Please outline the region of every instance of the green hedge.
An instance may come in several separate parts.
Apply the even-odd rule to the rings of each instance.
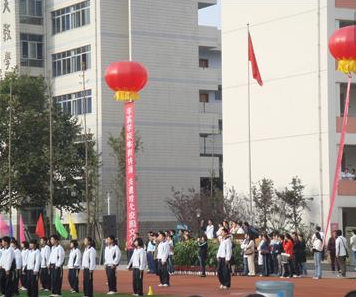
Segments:
[[[180,242],[175,245],[174,254],[174,265],[191,266],[199,266],[198,258],[198,254],[199,250],[198,243],[194,240],[190,240],[188,241]],[[217,266],[217,259],[216,257],[219,246],[219,243],[215,240],[208,240],[208,252],[207,267],[213,267]],[[241,269],[242,263],[241,248],[239,242],[235,242],[233,246],[232,264],[236,265],[237,269]]]

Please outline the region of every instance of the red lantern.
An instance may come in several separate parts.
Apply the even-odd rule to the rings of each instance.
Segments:
[[[146,85],[148,76],[147,71],[143,65],[137,62],[127,61],[122,61],[110,64],[106,70],[105,79],[109,87],[116,92],[115,99],[123,101],[130,101],[137,100],[139,96],[138,92]]]
[[[335,31],[329,40],[329,49],[331,53],[338,62],[338,70],[344,73],[348,74],[352,72],[356,73],[356,30],[356,26],[347,26]]]

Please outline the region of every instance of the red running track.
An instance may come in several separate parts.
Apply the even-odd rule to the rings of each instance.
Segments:
[[[160,288],[157,286],[159,282],[157,276],[145,274],[144,279],[144,291],[146,295],[148,291],[148,286],[152,286],[155,295],[169,295],[182,297],[186,297],[195,294],[205,297],[228,296],[232,296],[243,297],[250,293],[254,292],[255,282],[262,280],[272,280],[281,281],[280,279],[274,278],[268,278],[256,277],[252,278],[246,277],[232,277],[232,286],[230,290],[223,291],[218,288],[219,284],[216,276],[209,276],[205,278],[200,278],[199,276],[185,275],[175,275],[171,277],[171,286],[168,288]],[[292,281],[295,285],[295,297],[313,297],[317,296],[328,297],[344,297],[346,293],[352,290],[356,290],[356,279],[336,279],[330,278],[328,279],[314,280],[310,278],[301,278],[299,279],[290,279],[282,281]],[[118,287],[119,293],[132,293],[131,272],[125,271],[118,271]],[[107,292],[106,278],[105,271],[101,270],[97,270],[94,274],[94,291],[102,293]],[[63,282],[63,290],[69,290],[65,271],[65,278]],[[82,280],[79,286],[82,287]]]

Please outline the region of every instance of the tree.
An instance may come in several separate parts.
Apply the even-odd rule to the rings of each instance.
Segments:
[[[47,87],[44,79],[27,76],[20,76],[12,72],[0,81],[0,186],[0,211],[6,211],[11,206],[20,209],[25,209],[29,207],[43,207],[50,204],[49,197],[49,119]],[[61,210],[76,212],[83,210],[82,203],[85,199],[84,192],[85,187],[84,170],[84,145],[82,141],[81,128],[76,118],[62,112],[58,104],[52,106],[53,134],[53,206]],[[10,107],[13,113],[11,138],[12,146],[11,152],[12,158],[12,170],[10,177],[8,171],[9,139],[9,111]],[[94,150],[95,143],[93,139],[89,144],[90,166],[97,167],[97,159]],[[10,203],[8,182],[11,175],[12,185],[12,198]],[[10,102],[10,85],[12,85],[12,98]],[[95,186],[91,181],[91,189]]]
[[[252,191],[254,204],[257,211],[256,214],[259,226],[265,231],[267,231],[269,223],[271,219],[271,215],[275,205],[275,198],[274,185],[272,180],[265,178],[259,181],[257,185],[254,185]]]
[[[286,220],[290,227],[296,230],[300,230],[304,211],[309,210],[308,203],[311,199],[304,196],[303,191],[305,187],[301,182],[301,180],[297,177],[293,177],[290,185],[290,189],[286,187],[283,191],[276,191],[277,197],[286,204],[286,208],[285,213]]]
[[[239,196],[233,188],[227,190],[225,197],[222,190],[214,189],[212,193],[211,190],[202,188],[200,192],[196,192],[194,188],[190,188],[187,190],[177,190],[172,186],[172,196],[166,200],[167,206],[174,215],[179,223],[183,223],[193,230],[199,230],[200,222],[200,218],[207,220],[212,219],[216,222],[221,222],[224,220],[245,220],[248,216],[246,198]]]
[[[117,161],[118,165],[118,169],[116,174],[113,180],[113,185],[114,193],[116,197],[116,206],[118,217],[118,221],[117,221],[119,233],[119,238],[125,238],[126,227],[122,225],[126,222],[126,157],[125,134],[125,127],[122,127],[119,137],[110,136],[108,140],[108,144],[112,150],[112,155]],[[143,143],[140,136],[136,130],[135,137],[135,153],[137,154],[143,150]]]

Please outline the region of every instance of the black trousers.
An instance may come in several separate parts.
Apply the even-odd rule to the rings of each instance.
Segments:
[[[91,297],[93,297],[93,271],[91,271],[87,268],[85,268],[83,274],[83,284],[84,296]]]
[[[206,274],[206,257],[204,256],[198,256],[200,268],[202,274],[200,275],[205,276]]]
[[[68,281],[70,285],[71,289],[78,293],[79,291],[79,274],[80,270],[78,269],[69,269],[68,274]]]
[[[161,260],[158,260],[158,271],[160,282],[160,283],[164,285],[165,284],[169,285],[170,283],[170,279],[168,271],[168,265],[166,261],[164,264],[163,264]]]
[[[117,292],[117,286],[116,269],[116,265],[113,269],[111,266],[106,266],[106,272],[108,284],[109,290],[111,292]]]
[[[27,293],[28,297],[37,297],[39,296],[38,291],[38,275],[35,275],[32,270],[28,270],[26,275],[27,285]]]
[[[21,269],[16,269],[18,270],[15,270],[13,282],[13,286],[14,290],[13,294],[15,295],[19,295],[19,280],[22,274],[22,273]]]
[[[133,288],[134,294],[138,294],[139,296],[143,296],[143,271],[137,268],[134,268],[133,271]]]
[[[14,270],[10,270],[7,275],[5,271],[5,288],[4,293],[5,297],[12,297],[12,296],[14,293],[14,281],[13,281],[15,276],[15,272]]]
[[[5,275],[5,271],[4,269],[0,269],[0,292],[3,296],[5,293],[5,280],[6,282]]]
[[[60,267],[51,266],[51,286],[52,294],[58,295],[62,295],[61,293],[63,277],[63,269],[64,268]]]
[[[154,259],[154,263],[156,275],[159,276],[159,273],[158,268],[159,266],[158,261],[159,263],[158,259]]]
[[[42,268],[41,267],[40,274],[40,281],[43,289],[48,290],[52,289],[51,288],[51,281],[50,270],[46,267]]]
[[[231,284],[231,276],[229,264],[228,262],[227,264],[224,258],[219,258],[218,265],[218,277],[220,284],[229,288],[230,288]]]
[[[25,267],[22,272],[20,278],[21,283],[22,287],[27,288],[27,271],[26,267]]]

